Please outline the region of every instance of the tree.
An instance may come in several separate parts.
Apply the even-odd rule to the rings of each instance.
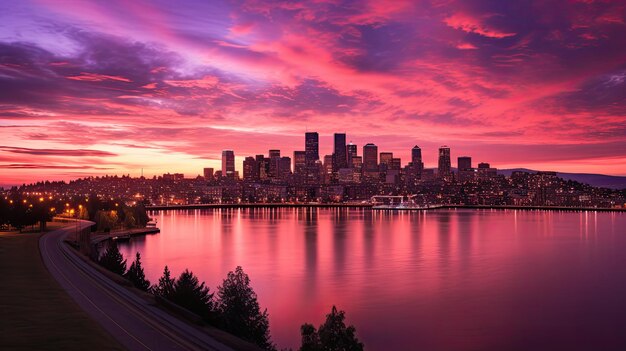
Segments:
[[[163,274],[161,278],[159,278],[158,284],[152,287],[152,292],[156,295],[169,300],[171,297],[174,290],[175,279],[171,278],[171,274],[166,264]]]
[[[325,323],[319,327],[319,331],[316,331],[314,327],[310,324],[305,324],[301,326],[302,344],[300,351],[363,351],[364,345],[355,337],[356,331],[355,326],[346,326],[344,322],[345,316],[345,311],[337,311],[337,307],[333,306],[330,314],[327,315]]]
[[[274,350],[275,348],[270,339],[268,314],[266,310],[261,313],[256,294],[250,286],[250,280],[247,274],[244,273],[242,267],[238,266],[234,272],[229,272],[222,285],[218,289],[218,310],[221,315],[223,327],[228,331],[241,338],[250,341],[267,350]]]
[[[109,247],[106,251],[103,256],[100,257],[98,263],[105,268],[115,273],[120,275],[124,275],[126,268],[126,260],[124,260],[122,255],[119,250],[115,241],[112,241]]]
[[[302,351],[322,351],[322,346],[316,328],[311,324],[306,323],[301,326],[302,345],[299,350]]]
[[[142,290],[147,291],[149,290],[150,284],[149,280],[146,281],[144,271],[141,265],[140,257],[140,253],[137,251],[135,261],[133,262],[125,275],[127,279],[129,279],[134,286]]]
[[[198,279],[193,273],[186,269],[173,284],[173,290],[169,297],[172,302],[197,314],[206,319],[212,318],[214,312],[213,293],[209,293],[209,288],[205,286],[205,282],[199,283]]]

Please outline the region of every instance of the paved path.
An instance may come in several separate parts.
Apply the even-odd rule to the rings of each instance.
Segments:
[[[99,323],[125,347],[130,350],[232,350],[190,324],[185,323],[161,310],[125,288],[113,282],[81,259],[63,242],[64,238],[75,231],[74,225],[44,234],[39,243],[41,253],[44,263],[53,276],[75,301],[94,319]],[[79,224],[84,227],[89,226],[89,221]]]

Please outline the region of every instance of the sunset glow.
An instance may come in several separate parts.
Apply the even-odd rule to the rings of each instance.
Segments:
[[[303,148],[306,129],[320,132],[320,154],[331,154],[333,132],[344,132],[359,148],[370,141],[408,162],[411,146],[422,146],[426,167],[436,167],[438,146],[450,145],[453,157],[470,154],[477,162],[489,162],[496,168],[524,167],[533,169],[626,175],[626,3],[622,1],[434,1],[352,2],[333,0],[265,3],[249,0],[227,2],[209,1],[142,1],[71,1],[27,0],[0,3],[0,186],[44,180],[67,180],[90,175],[118,174],[145,175],[179,172],[191,177],[202,173],[203,166],[219,169],[222,149],[234,149],[239,170],[243,157],[279,148],[286,156]]]

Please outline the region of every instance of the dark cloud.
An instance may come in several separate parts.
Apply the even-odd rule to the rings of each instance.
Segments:
[[[43,156],[66,156],[71,157],[76,156],[80,157],[85,156],[93,156],[100,157],[117,156],[117,154],[105,151],[84,149],[66,150],[68,149],[37,149],[17,147],[4,146],[0,146],[0,150],[7,152],[19,154],[25,154]]]

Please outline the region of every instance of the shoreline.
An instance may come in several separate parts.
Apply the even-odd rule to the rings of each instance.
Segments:
[[[187,210],[206,209],[272,208],[358,208],[369,209],[379,211],[423,211],[447,209],[475,209],[508,210],[534,210],[557,211],[586,212],[626,212],[626,208],[604,208],[582,207],[546,206],[525,206],[503,205],[498,206],[494,205],[441,205],[436,208],[427,209],[419,208],[372,209],[373,204],[351,203],[326,204],[316,203],[246,203],[244,204],[203,204],[181,205],[168,205],[146,206],[147,211]]]

